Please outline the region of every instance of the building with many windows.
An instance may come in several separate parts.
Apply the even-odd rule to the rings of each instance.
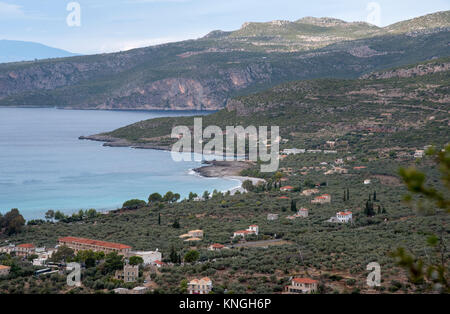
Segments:
[[[78,251],[85,250],[91,250],[95,252],[101,251],[107,254],[114,252],[118,253],[120,255],[128,256],[131,250],[130,246],[122,244],[103,241],[82,238],[74,237],[64,237],[59,239],[59,246],[66,246],[72,249],[77,253]]]
[[[188,293],[191,294],[209,294],[212,290],[212,280],[207,277],[205,277],[201,279],[195,279],[191,280],[188,284]]]

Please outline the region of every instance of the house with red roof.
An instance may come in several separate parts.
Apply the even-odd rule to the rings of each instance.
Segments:
[[[26,257],[30,255],[34,254],[35,250],[36,249],[34,245],[30,243],[26,243],[24,244],[20,244],[15,247],[15,250],[14,250],[17,256]]]
[[[285,187],[281,187],[280,190],[280,191],[289,192],[294,190],[294,187],[290,186],[283,186]]]
[[[212,244],[207,248],[211,251],[219,251],[225,248],[225,246],[221,244],[217,243],[213,243],[215,244]]]
[[[298,294],[309,294],[317,292],[318,286],[318,281],[310,278],[300,278],[294,277],[291,282],[291,285],[285,287],[285,289],[287,293]]]
[[[248,229],[244,230],[235,231],[233,235],[233,238],[238,237],[244,237],[244,238],[249,235],[258,235],[259,231],[259,229],[258,225],[250,225]]]
[[[63,237],[58,240],[60,246],[66,246],[74,250],[76,254],[79,250],[91,250],[95,252],[101,251],[106,254],[116,252],[120,255],[127,256],[131,250],[131,246],[123,244],[116,243],[97,240],[88,239],[75,237]]]
[[[327,194],[323,194],[323,195],[315,197],[311,202],[313,204],[322,204],[331,203],[331,195]]]

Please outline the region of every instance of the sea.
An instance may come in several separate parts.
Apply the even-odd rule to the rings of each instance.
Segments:
[[[17,207],[25,219],[44,219],[45,212],[50,209],[59,210],[67,214],[93,208],[99,211],[104,211],[120,208],[123,203],[130,199],[138,199],[147,200],[150,194],[156,192],[163,194],[169,191],[180,194],[183,199],[191,192],[201,195],[206,190],[226,191],[237,187],[241,184],[236,180],[221,178],[204,178],[194,174],[192,169],[202,166],[200,162],[192,161],[175,162],[168,151],[112,147],[105,147],[99,142],[77,139],[83,135],[90,135],[113,130],[143,120],[160,117],[209,114],[206,112],[142,111],[65,110],[50,108],[0,108],[0,214]]]

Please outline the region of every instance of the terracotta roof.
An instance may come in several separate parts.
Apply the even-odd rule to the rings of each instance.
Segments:
[[[5,269],[10,269],[10,266],[0,265],[0,270]]]
[[[254,233],[254,231],[246,230],[238,230],[240,231],[236,231],[233,233],[238,233],[239,235],[239,233],[243,234],[247,234]]]
[[[291,190],[295,188],[291,186],[283,186],[285,187],[281,187],[280,190]]]
[[[21,244],[16,247],[25,248],[35,248],[35,247],[34,245],[29,243],[24,243],[26,244]]]
[[[258,227],[258,225],[251,225],[248,227]]]
[[[310,278],[294,278],[293,281],[297,283],[304,284],[311,284],[319,282],[316,280],[314,280]]]
[[[216,243],[214,244],[212,244],[211,247],[216,248],[224,248],[224,245]]]
[[[165,265],[165,263],[158,260],[155,260],[154,263],[160,265]]]
[[[118,249],[131,249],[131,246],[126,245],[122,244],[103,241],[74,237],[64,237],[59,239],[60,242],[71,242],[85,244],[92,245],[109,248]]]
[[[299,211],[308,211],[308,209],[306,208],[300,208]]]
[[[339,212],[336,214],[344,216],[350,215],[353,213],[351,211],[348,211],[344,212]]]
[[[278,198],[280,199],[289,199],[289,198],[285,196],[281,196],[281,197]]]

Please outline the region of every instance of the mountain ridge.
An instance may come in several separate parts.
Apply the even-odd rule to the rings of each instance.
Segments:
[[[270,48],[259,46],[257,42],[236,37],[236,33],[216,31],[200,39],[136,49],[117,53],[8,64],[0,64],[0,106],[53,106],[70,109],[135,109],[182,110],[216,110],[224,108],[229,98],[262,90],[287,81],[325,77],[354,78],[383,68],[399,66],[450,55],[450,47],[446,44],[450,30],[446,28],[437,28],[411,34],[404,33],[337,41],[320,48],[308,49],[307,44],[300,51],[281,40],[267,37],[264,41]],[[299,46],[309,39],[295,37]],[[441,21],[441,13],[437,19]],[[312,31],[318,30],[313,26]],[[298,24],[303,29],[303,24]]]

